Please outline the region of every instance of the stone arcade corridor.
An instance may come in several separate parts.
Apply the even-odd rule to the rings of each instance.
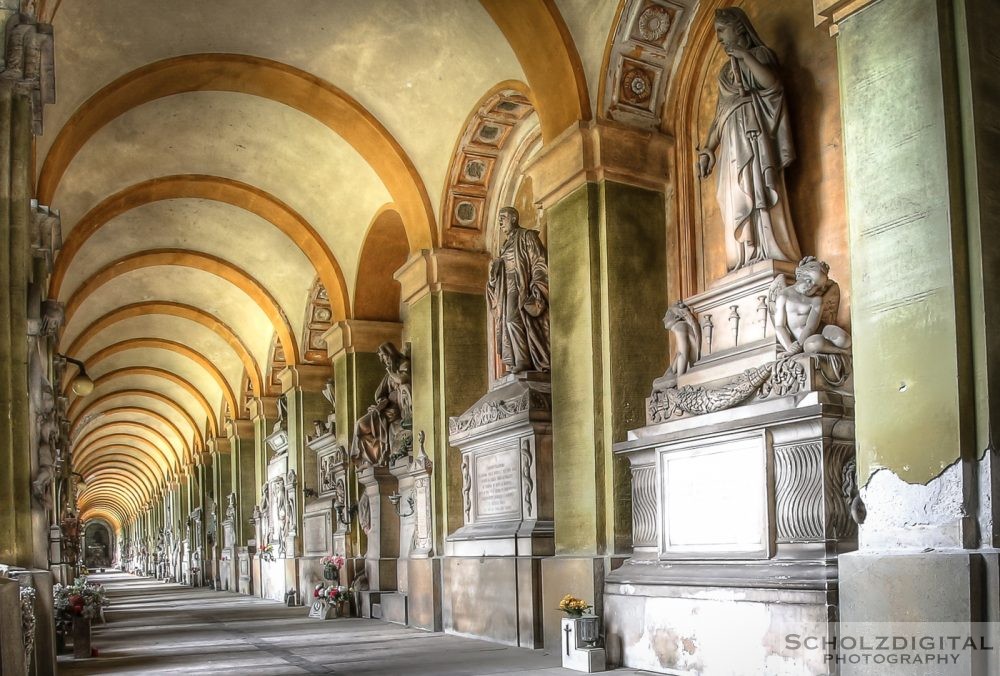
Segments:
[[[1000,651],[917,656],[952,660],[949,669],[915,673],[905,652],[888,668],[863,650],[884,636],[969,627],[1000,646],[1000,208],[1000,0],[0,0],[0,674],[211,673],[489,674],[623,668],[673,676],[827,676],[835,664],[841,676],[997,676]],[[85,575],[111,567],[109,623],[94,626],[95,659],[86,640],[104,593]],[[55,652],[65,634],[78,635],[79,662]]]
[[[370,619],[352,618],[319,621],[306,618],[307,607],[288,608],[278,602],[185,586],[119,573],[92,575],[92,580],[106,585],[113,605],[106,611],[107,624],[94,626],[93,645],[99,652],[99,657],[77,661],[68,656],[60,657],[59,674],[63,676],[184,673],[189,674],[252,674],[256,676],[287,674],[437,674],[446,675],[513,674],[531,675],[575,673],[558,667],[559,657],[551,651],[521,649],[439,633],[426,632]]]

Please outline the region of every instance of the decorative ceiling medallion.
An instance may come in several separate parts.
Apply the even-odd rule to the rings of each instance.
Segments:
[[[650,98],[652,90],[652,77],[641,69],[635,67],[625,70],[622,80],[621,96],[623,100],[634,105],[643,104]]]
[[[666,38],[674,22],[675,11],[665,6],[649,2],[640,13],[636,23],[635,38],[662,48]]]
[[[457,194],[452,196],[449,210],[450,216],[449,223],[450,227],[464,229],[479,229],[483,210],[485,206],[485,198],[479,196],[461,195]]]
[[[533,113],[534,109],[528,98],[515,90],[504,90],[486,98],[480,105],[467,124],[451,162],[444,214],[448,214],[444,230],[444,244],[450,247],[475,249],[482,246],[482,238],[485,200],[491,185],[497,158],[517,123]]]
[[[456,188],[463,192],[485,192],[485,188],[491,178],[496,158],[489,156],[465,154],[461,155],[461,171],[456,181]]]
[[[632,126],[652,130],[659,129],[670,69],[697,7],[697,0],[625,0],[615,32],[608,62],[611,70],[606,78],[600,99],[602,114],[608,119]]]
[[[648,114],[652,112],[655,93],[658,89],[661,73],[660,69],[645,63],[627,58],[623,58],[619,67],[618,86],[616,97],[618,103]]]
[[[489,120],[484,120],[477,126],[472,139],[474,143],[483,145],[489,148],[498,150],[502,145],[513,128],[512,124],[505,124]]]
[[[316,279],[309,293],[309,301],[307,307],[305,325],[303,331],[303,360],[308,363],[324,364],[327,360],[326,344],[323,336],[330,327],[333,319],[333,314],[325,287]]]

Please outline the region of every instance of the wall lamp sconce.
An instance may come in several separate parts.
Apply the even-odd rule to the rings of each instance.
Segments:
[[[95,385],[93,381],[86,372],[84,362],[58,353],[59,357],[70,363],[74,364],[79,369],[71,384],[71,390],[78,396],[84,397],[90,394],[94,389]]]
[[[334,505],[336,512],[338,522],[346,526],[350,526],[352,520],[358,510],[357,503],[348,507],[342,504],[336,504]],[[345,511],[346,513],[346,519],[345,516]]]
[[[388,498],[398,516],[405,518],[411,516],[415,513],[415,499],[411,491],[406,500],[409,510],[405,515],[400,512],[399,504],[402,498],[401,494],[395,492],[387,497]]]

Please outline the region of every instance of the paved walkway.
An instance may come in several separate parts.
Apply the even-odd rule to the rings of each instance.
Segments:
[[[559,655],[543,650],[526,650],[438,633],[430,633],[373,620],[350,618],[320,621],[307,618],[307,607],[288,608],[279,603],[230,593],[191,588],[118,573],[90,576],[107,587],[112,604],[106,612],[107,624],[94,626],[93,643],[100,657],[78,660],[66,655],[59,657],[59,673],[64,676],[91,674],[244,674],[248,676],[266,676],[284,674],[438,674],[459,675],[500,674],[550,675],[580,673],[561,669]]]

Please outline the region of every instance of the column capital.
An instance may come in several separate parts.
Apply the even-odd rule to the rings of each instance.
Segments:
[[[813,0],[813,4],[815,16],[815,26],[820,27],[827,27],[831,35],[836,35],[839,30],[839,22],[880,0]]]
[[[32,133],[36,136],[42,135],[43,105],[55,102],[55,87],[53,34],[52,25],[36,22],[34,18],[19,12],[5,4],[0,6],[0,26],[6,34],[6,40],[2,42],[3,77],[0,81],[28,98],[31,107]]]
[[[532,178],[535,199],[545,207],[551,206],[586,182],[608,179],[657,191],[664,191],[668,178],[668,160],[673,143],[672,138],[656,130],[643,130],[613,122],[600,120],[576,123],[547,145],[527,165],[524,172]]]
[[[253,425],[251,421],[247,419],[231,419],[226,422],[225,428],[226,438],[230,443],[230,451],[232,448],[233,439],[238,438],[252,438],[254,433],[253,429]]]
[[[277,413],[277,397],[256,397],[251,399],[247,407],[249,412],[250,420],[252,420],[263,417],[274,417]]]
[[[374,353],[381,344],[388,341],[400,345],[402,335],[402,324],[395,322],[386,322],[362,320],[346,320],[335,323],[322,335],[327,344],[327,353],[331,360],[343,354],[353,354],[357,352],[368,353]]]
[[[333,376],[333,372],[328,365],[320,365],[301,364],[294,366],[287,366],[278,373],[278,377],[281,383],[283,394],[297,387],[304,390],[318,392],[322,390],[327,380]]]
[[[431,292],[444,291],[481,295],[485,292],[489,262],[489,255],[484,252],[445,248],[438,249],[424,249],[411,254],[407,262],[394,273],[394,277],[401,285],[401,300],[408,305],[413,303]]]

